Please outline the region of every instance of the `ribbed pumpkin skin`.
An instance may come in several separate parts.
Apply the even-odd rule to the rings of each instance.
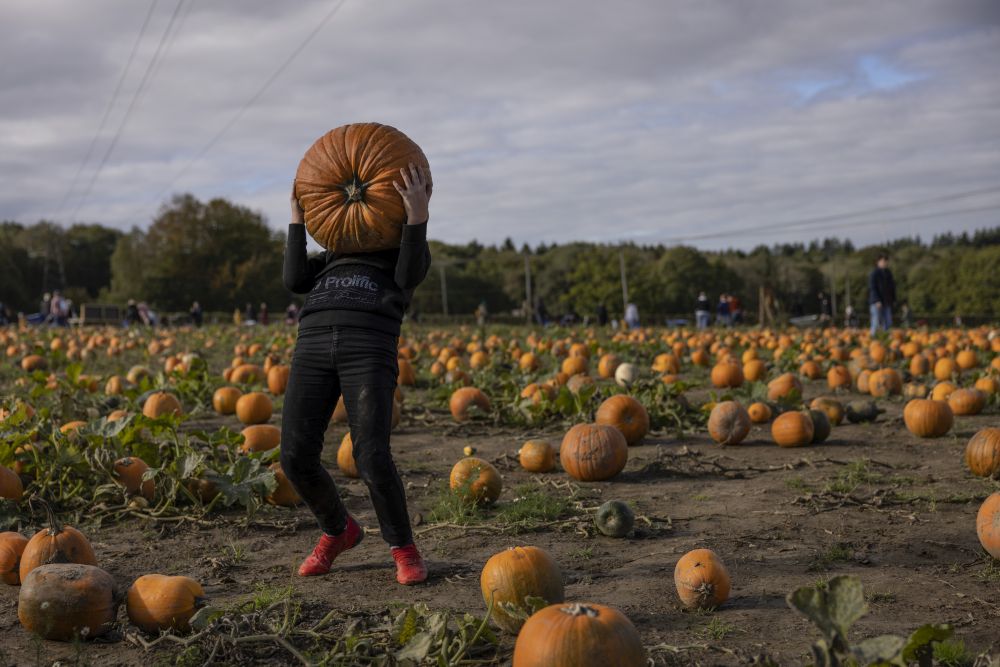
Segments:
[[[69,641],[77,637],[94,638],[107,633],[115,622],[116,610],[114,579],[106,572],[96,566],[66,563],[56,563],[35,568],[23,580],[18,602],[18,617],[22,625],[29,631],[46,639]]]
[[[481,573],[481,592],[488,608],[492,596],[494,606],[492,617],[499,627],[512,634],[517,634],[525,621],[506,613],[500,604],[507,603],[524,609],[525,596],[540,597],[550,604],[564,602],[564,590],[562,573],[556,562],[545,550],[532,546],[514,547],[493,555],[486,563]]]
[[[356,123],[335,128],[317,140],[305,153],[296,173],[295,193],[304,211],[307,231],[323,248],[340,253],[362,253],[398,247],[406,215],[402,200],[392,183],[402,181],[399,170],[413,163],[423,169],[430,185],[431,177],[428,161],[419,146],[395,128],[377,123]]]
[[[649,431],[650,422],[647,410],[638,400],[628,395],[621,394],[607,398],[599,407],[595,416],[595,423],[615,427],[624,435],[626,442],[629,446],[640,443]]]
[[[0,533],[0,581],[8,585],[20,585],[19,566],[22,554],[28,542],[27,538],[15,532],[9,531]]]
[[[512,667],[645,667],[647,663],[646,653],[638,633],[631,621],[616,609],[595,603],[550,605],[531,616],[521,629],[515,645]]]
[[[618,474],[626,466],[628,455],[628,446],[622,433],[615,427],[596,424],[579,424],[572,427],[564,437],[560,449],[560,461],[567,474],[580,481],[599,481],[609,479]]]
[[[167,629],[185,632],[190,629],[189,622],[205,594],[201,585],[194,580],[183,576],[168,576],[157,574],[148,574],[138,578],[128,590],[126,606],[129,618],[134,625],[147,632],[154,633]]]
[[[965,453],[965,461],[970,471],[977,476],[986,477],[1000,477],[1000,428],[986,427],[974,434],[967,445]]]
[[[676,564],[674,575],[675,587],[683,605],[690,609],[707,609],[719,606],[728,599],[731,587],[730,576],[725,566],[715,553],[709,549],[696,549],[685,554]]]
[[[719,403],[712,409],[708,422],[708,431],[713,440],[722,445],[735,445],[744,440],[751,430],[751,419],[749,413],[742,405],[735,401],[724,401]]]
[[[953,424],[953,413],[947,402],[927,399],[915,399],[908,402],[904,408],[904,422],[911,433],[920,437],[931,438],[943,436],[950,430]]]
[[[993,558],[1000,559],[1000,491],[990,495],[984,502],[978,511],[976,524],[978,536],[983,547]]]
[[[956,390],[949,395],[947,401],[954,414],[963,416],[970,415],[977,415],[982,411],[986,404],[987,396],[984,392],[974,388],[964,388]]]

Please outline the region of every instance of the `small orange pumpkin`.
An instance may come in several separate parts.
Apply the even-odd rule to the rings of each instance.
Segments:
[[[23,484],[20,478],[15,472],[4,466],[0,465],[0,498],[18,501],[22,498],[23,492]]]
[[[502,480],[498,470],[491,464],[485,460],[473,457],[469,457],[460,460],[452,468],[449,479],[450,489],[464,501],[479,504],[490,504],[496,501],[502,490]]]
[[[763,402],[758,401],[751,404],[747,409],[751,422],[757,424],[765,423],[769,422],[772,417],[773,412],[770,406]]]
[[[964,388],[956,390],[949,395],[947,401],[949,406],[954,414],[960,416],[977,415],[984,409],[987,399],[987,395],[978,389],[972,388]]]
[[[530,472],[544,473],[552,470],[555,466],[555,450],[549,442],[542,440],[528,440],[523,444],[518,453],[520,465],[526,470]]]
[[[16,532],[0,532],[0,580],[9,585],[20,585],[19,565],[24,549],[28,543],[28,539]]]
[[[353,442],[349,431],[343,437],[337,452],[337,463],[338,467],[345,476],[352,478],[359,478],[360,476],[353,454]]]
[[[245,425],[265,424],[271,417],[273,412],[273,404],[270,398],[265,394],[261,392],[250,392],[240,397],[236,403],[236,414],[239,421]]]
[[[242,393],[238,388],[226,386],[218,388],[214,393],[212,400],[213,408],[219,415],[227,415],[234,414],[236,410],[236,404]]]
[[[674,579],[677,592],[683,605],[689,609],[710,609],[720,606],[728,599],[731,586],[730,576],[724,564],[711,549],[696,549],[685,554],[675,566]]]
[[[270,424],[253,424],[244,428],[241,433],[244,440],[240,447],[241,451],[245,453],[267,451],[275,448],[280,445],[281,433],[280,429]]]
[[[560,461],[565,471],[573,478],[582,481],[599,481],[612,478],[624,469],[628,456],[628,446],[624,436],[619,429],[611,426],[596,424],[579,424],[572,427],[564,437],[560,449]]]
[[[277,482],[277,486],[275,490],[266,497],[267,502],[273,505],[286,507],[290,507],[300,503],[301,499],[284,472],[281,466],[280,462],[274,462],[269,467],[270,471],[274,474]]]
[[[63,525],[57,518],[49,505],[43,502],[43,506],[47,514],[49,526],[37,532],[29,541],[22,554],[19,569],[20,578],[23,583],[31,571],[38,567],[53,563],[73,563],[97,566],[96,554],[84,534],[72,527]]]
[[[284,395],[290,374],[290,367],[282,364],[274,364],[267,372],[267,386],[271,394],[276,395]]]
[[[771,425],[772,437],[777,444],[783,447],[794,447],[807,445],[812,442],[814,435],[814,425],[810,416],[804,412],[790,411],[778,416]]]
[[[161,391],[149,395],[143,405],[143,413],[146,417],[155,419],[168,414],[180,416],[182,413],[181,405],[177,397],[168,392]]]
[[[137,578],[127,592],[126,609],[131,622],[147,633],[157,633],[164,630],[172,630],[184,633],[190,629],[189,621],[204,601],[205,594],[201,585],[193,579],[183,576],[169,576],[158,574],[148,574]]]
[[[155,489],[154,479],[143,479],[144,474],[149,470],[149,466],[139,457],[130,456],[117,460],[114,465],[114,471],[120,482],[129,496],[140,495],[148,501],[153,501]]]
[[[710,414],[708,422],[708,431],[713,440],[722,445],[735,445],[744,440],[751,430],[751,418],[747,410],[739,403],[735,401],[724,401],[715,405]]]
[[[491,409],[491,404],[486,394],[479,389],[474,387],[461,387],[454,392],[449,401],[449,409],[455,421],[462,422],[469,420],[475,413],[475,409],[484,413],[488,413]]]
[[[971,472],[978,476],[1000,478],[1000,428],[986,427],[975,433],[969,441],[965,451],[965,462]]]

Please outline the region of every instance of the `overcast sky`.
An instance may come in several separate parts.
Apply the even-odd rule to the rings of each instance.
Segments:
[[[341,1],[157,0],[106,122],[83,165],[151,5],[150,0],[1,0],[0,25],[0,219],[100,222],[124,229],[146,226],[172,192],[191,192],[200,198],[225,197],[261,211],[276,229],[288,224],[287,195],[299,159],[316,137],[345,122],[376,121],[399,127],[424,148],[435,176],[430,236],[447,241],[546,243],[576,240],[687,243],[710,249],[836,236],[870,244],[905,235],[1000,225],[1000,3],[995,0],[761,1],[660,0],[346,1],[263,94],[255,95]],[[883,208],[881,214],[827,221],[806,220]]]

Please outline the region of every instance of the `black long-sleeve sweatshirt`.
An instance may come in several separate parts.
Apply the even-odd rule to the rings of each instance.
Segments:
[[[371,253],[339,254],[330,251],[308,258],[306,251],[306,232],[304,224],[290,224],[286,243],[283,273],[284,284],[291,292],[308,295],[300,313],[300,328],[337,325],[346,325],[373,329],[399,336],[402,318],[415,289],[426,276],[431,259],[426,237],[426,223],[403,226],[400,247]]]

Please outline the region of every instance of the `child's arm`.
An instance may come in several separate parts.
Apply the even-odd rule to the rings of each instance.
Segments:
[[[304,222],[304,215],[295,195],[293,183],[293,189],[291,197],[291,205],[292,217],[286,240],[283,270],[283,280],[286,288],[294,293],[301,294],[308,293],[312,288],[316,276],[325,264],[324,255],[308,259],[306,251],[306,232]]]
[[[399,256],[395,273],[395,281],[401,289],[408,290],[415,288],[425,277],[430,265],[430,253],[426,238],[428,214],[428,206],[431,190],[431,186],[422,169],[410,163],[409,170],[400,169],[404,187],[395,182],[393,183],[402,198],[407,215],[407,224],[403,226]]]

